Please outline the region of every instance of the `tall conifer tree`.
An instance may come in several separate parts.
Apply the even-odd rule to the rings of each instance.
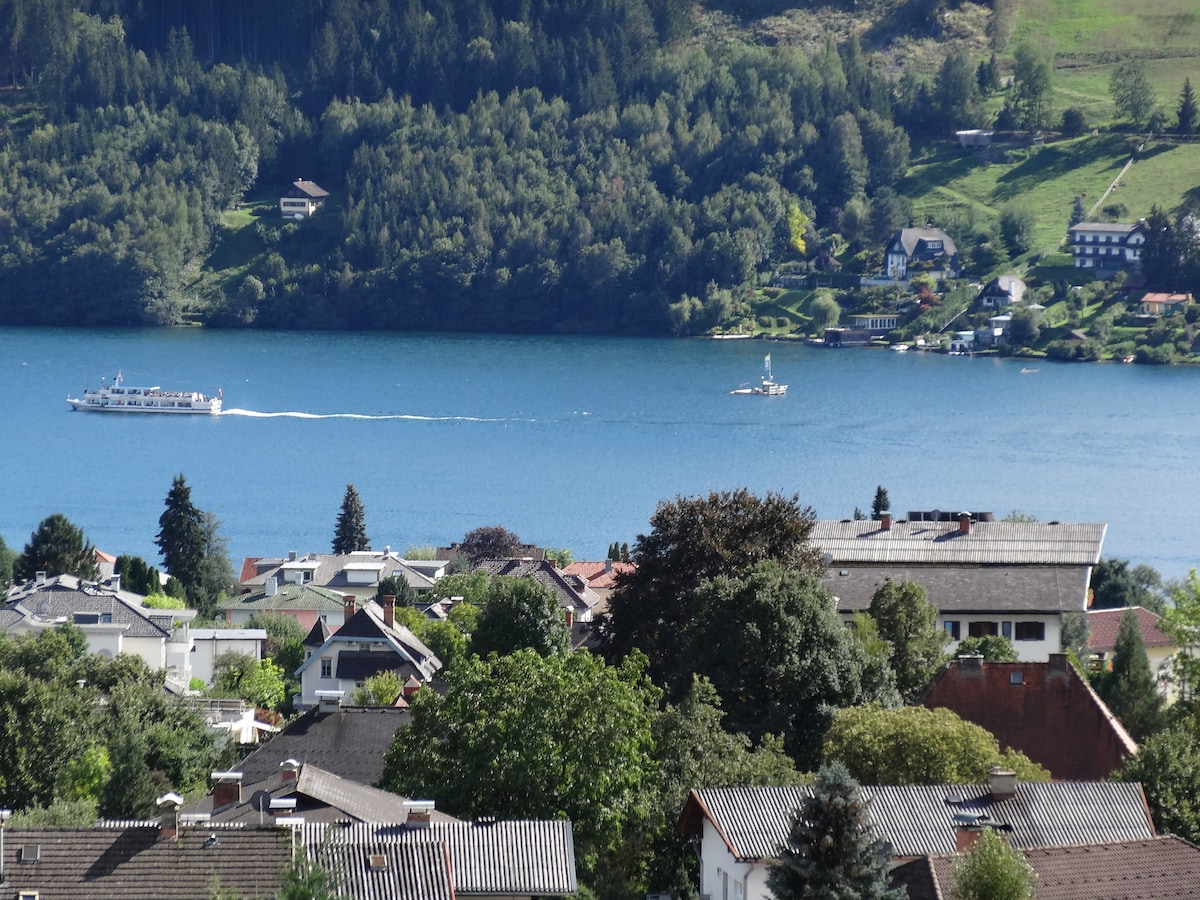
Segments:
[[[365,511],[361,500],[353,484],[348,484],[344,496],[340,511],[337,518],[332,547],[334,554],[341,554],[370,549],[370,541],[365,528]]]
[[[156,539],[163,565],[170,576],[176,579],[190,591],[199,585],[201,578],[201,567],[204,557],[204,532],[203,513],[191,502],[190,489],[183,475],[179,474],[174,479],[165,501],[166,508],[159,520],[160,529]]]

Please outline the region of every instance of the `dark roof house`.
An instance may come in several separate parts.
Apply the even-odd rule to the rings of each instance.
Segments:
[[[1084,781],[1105,779],[1137,751],[1137,744],[1064,654],[1053,654],[1047,663],[1026,662],[1010,663],[984,661],[981,657],[961,657],[948,663],[921,698],[927,708],[945,708],[993,733],[1003,747],[1014,748],[1048,769],[1056,780]]]
[[[915,268],[922,267],[934,274],[946,274],[952,277],[957,273],[958,263],[956,243],[942,229],[930,228],[905,228],[896,232],[885,251],[885,270],[888,278],[903,280],[911,276]]]
[[[601,598],[589,585],[582,575],[566,574],[548,560],[534,560],[518,558],[484,560],[477,568],[488,573],[489,577],[496,576],[531,578],[549,589],[558,598],[560,606],[569,614],[571,623],[592,621],[596,607],[601,603]]]

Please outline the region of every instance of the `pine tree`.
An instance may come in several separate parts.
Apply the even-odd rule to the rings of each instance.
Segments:
[[[777,900],[898,900],[906,895],[904,889],[889,889],[886,884],[891,852],[870,831],[866,804],[860,788],[843,765],[835,762],[822,768],[817,776],[812,793],[795,813],[787,844],[783,849],[778,863],[767,875],[767,886]]]
[[[1178,133],[1188,135],[1195,133],[1200,119],[1200,112],[1198,112],[1197,102],[1189,78],[1186,78],[1179,100],[1177,129]]]
[[[1119,719],[1135,740],[1140,742],[1163,727],[1162,696],[1158,693],[1145,648],[1136,611],[1130,608],[1122,617],[1114,650],[1112,670],[1101,678],[1099,692],[1110,709]]]
[[[1087,213],[1081,195],[1076,195],[1073,205],[1071,215],[1069,221],[1069,226],[1073,226],[1084,221]]]
[[[12,572],[16,582],[33,580],[37,572],[45,572],[51,577],[63,574],[73,575],[84,580],[95,581],[99,576],[99,570],[93,546],[87,541],[82,530],[61,513],[56,513],[43,520],[32,534],[22,553],[13,560]]]
[[[332,545],[333,554],[341,554],[370,549],[370,541],[365,528],[365,511],[360,498],[353,484],[347,484],[340,511],[337,518]]]
[[[187,485],[184,477],[181,473],[175,477],[165,500],[166,509],[159,519],[160,528],[156,540],[164,567],[169,574],[190,590],[199,586],[201,578],[201,567],[204,557],[204,524],[202,512],[192,503],[190,495],[191,488]]]
[[[874,520],[880,520],[883,513],[890,512],[890,502],[887,490],[880,484],[876,489],[875,496],[872,505],[872,513],[871,518]]]

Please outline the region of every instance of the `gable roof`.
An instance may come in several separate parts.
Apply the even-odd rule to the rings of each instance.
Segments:
[[[125,827],[76,828],[5,828],[3,873],[14,898],[19,890],[39,891],[40,900],[188,900],[210,896],[215,887],[243,898],[273,898],[280,882],[280,873],[291,862],[291,836],[287,829],[221,830],[182,830],[177,837],[162,837],[157,824],[141,824]],[[19,862],[22,847],[38,847],[38,860],[35,865]],[[216,834],[216,843],[210,842],[210,834]]]
[[[411,664],[412,670],[420,675],[423,681],[428,681],[442,666],[441,660],[406,626],[393,622],[390,626],[385,623],[383,608],[373,600],[369,600],[360,607],[356,613],[297,669],[295,673],[300,674],[316,661],[325,650],[343,644],[370,642],[384,642],[403,662]],[[346,650],[341,650],[341,655],[345,655]]]
[[[1119,631],[1121,621],[1130,608],[1135,613],[1143,641],[1146,647],[1175,647],[1174,640],[1160,629],[1161,618],[1151,611],[1140,607],[1088,610],[1089,633],[1088,644],[1090,649],[1098,651],[1108,651],[1114,649]]]
[[[383,845],[418,845],[436,842],[445,844],[449,852],[455,895],[557,895],[578,893],[571,821],[564,820],[430,823],[428,828],[409,828],[402,825],[304,825],[303,830],[305,845],[320,854],[340,845],[367,847]],[[360,866],[365,856],[358,856]]]
[[[388,548],[383,552],[359,551],[343,554],[310,553],[286,558],[247,557],[243,560],[241,584],[252,587],[264,586],[271,577],[277,578],[281,590],[286,584],[282,576],[285,571],[300,569],[312,573],[311,581],[313,585],[344,593],[351,592],[371,592],[380,579],[392,576],[403,577],[417,592],[426,590],[433,586],[433,579],[410,565]],[[351,582],[346,572],[360,572],[375,573],[370,584]]]
[[[64,622],[71,622],[87,630],[88,625],[102,625],[107,630],[114,626],[124,626],[123,633],[126,638],[168,638],[172,632],[172,623],[176,617],[191,618],[196,613],[185,610],[153,610],[142,607],[143,596],[134,593],[87,582],[69,574],[47,579],[43,584],[31,582],[13,588],[4,609],[9,613],[1,622],[7,630],[21,621],[38,630]],[[101,623],[102,616],[110,616],[111,622]]]
[[[957,254],[956,244],[943,230],[935,228],[905,228],[898,231],[893,239],[888,252],[904,252],[906,256],[911,258],[920,249],[922,245],[931,241],[941,242],[944,255],[953,256]],[[936,255],[942,255],[941,251]]]
[[[1037,900],[1163,900],[1167,898],[1190,898],[1200,896],[1200,849],[1178,836],[1166,835],[1141,840],[1025,850],[1023,855],[1037,874]],[[897,867],[891,875],[892,885],[907,885],[909,900],[942,900],[951,896],[955,885],[953,856],[921,857]]]
[[[281,584],[277,585],[273,593],[267,589],[231,597],[218,603],[219,608],[229,610],[243,610],[251,613],[261,610],[282,611],[336,611],[344,609],[344,599],[341,593],[312,584]]]
[[[293,181],[293,187],[298,191],[306,196],[315,199],[323,198],[328,196],[328,191],[322,188],[314,182],[304,179]]]
[[[844,563],[881,564],[1038,565],[1094,565],[1098,562],[1107,526],[1101,523],[1082,523],[972,522],[965,533],[957,522],[925,521],[895,521],[886,530],[879,521],[863,520],[815,521],[809,540],[831,558],[830,566]]]
[[[1106,778],[1129,757],[1137,753],[1137,745],[1089,684],[1069,663],[1065,654],[1052,654],[1050,662],[986,662],[975,656],[950,661],[922,696],[921,703],[928,708],[945,708],[993,733],[1002,746],[1015,748],[1047,768],[1055,779],[1086,780]]]
[[[584,561],[574,562],[560,570],[565,577],[573,576],[582,577],[593,590],[606,590],[615,588],[617,576],[623,574],[632,574],[636,569],[636,564],[611,560],[606,561]]]
[[[955,815],[988,816],[991,822],[1010,828],[1007,835],[1014,846],[1021,848],[1148,838],[1155,834],[1140,786],[1132,783],[1086,782],[1018,783],[1016,796],[1004,799],[994,798],[988,785],[898,785],[862,787],[873,829],[878,838],[891,844],[896,857],[912,857],[955,852]],[[692,789],[679,821],[684,834],[701,836],[705,819],[711,823],[735,860],[754,861],[775,858],[779,848],[786,842],[793,813],[811,790],[807,787],[768,786]]]
[[[306,765],[311,764],[331,774],[365,785],[376,785],[382,776],[385,755],[397,731],[411,722],[411,714],[407,709],[374,707],[342,707],[335,712],[323,713],[318,708],[307,711],[288,724],[280,733],[245,757],[235,768],[243,773],[244,782],[248,784],[263,781],[279,774],[280,763],[290,758]]]
[[[580,613],[594,609],[601,599],[588,585],[585,579],[578,575],[566,575],[549,560],[534,560],[519,558],[483,560],[476,569],[488,572],[489,577],[496,576],[531,578],[551,590],[557,598],[561,607]]]

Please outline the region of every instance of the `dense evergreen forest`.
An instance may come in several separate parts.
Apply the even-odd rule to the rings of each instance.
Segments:
[[[743,287],[784,263],[821,253],[821,236],[851,207],[862,232],[879,238],[904,222],[892,188],[908,167],[909,133],[925,127],[954,96],[868,61],[856,38],[809,48],[700,39],[688,0],[237,0],[5,0],[0,12],[0,322],[62,325],[203,323],[223,326],[568,331],[657,334],[697,333],[736,314]],[[279,217],[277,196],[300,177],[332,192],[325,210],[306,222]],[[223,214],[261,197],[252,252],[221,246]],[[231,279],[201,279],[206,260],[220,252],[245,255]],[[933,3],[898,5],[913,28],[928,28]]]

